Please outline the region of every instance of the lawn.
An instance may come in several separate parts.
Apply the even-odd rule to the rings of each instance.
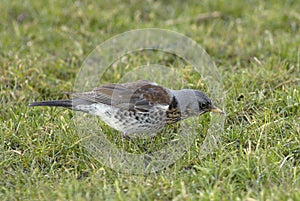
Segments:
[[[0,7],[0,116],[1,121],[0,138],[0,197],[4,200],[248,200],[300,200],[300,11],[300,4],[297,0],[281,1],[238,1],[209,1],[152,1],[62,1],[54,0],[36,1],[32,0],[22,1],[1,0]],[[215,100],[224,107],[226,114],[223,131],[217,134],[218,146],[204,154],[200,151],[203,139],[208,132],[212,116],[206,114],[196,119],[199,131],[191,145],[175,163],[156,172],[140,174],[128,174],[108,167],[82,144],[83,138],[78,131],[78,124],[73,121],[77,113],[60,108],[29,108],[29,103],[42,100],[52,100],[67,97],[62,92],[73,91],[76,79],[85,60],[98,45],[123,32],[142,28],[158,28],[170,30],[187,36],[202,46],[214,62],[222,81],[223,100]],[[157,63],[176,68],[180,65],[180,77],[185,81],[183,87],[199,89],[211,94],[206,79],[193,70],[189,64],[173,55],[154,52],[141,52],[131,54],[117,62],[107,71],[101,82],[117,82],[136,66]],[[109,140],[121,148],[124,138],[117,132],[110,129],[100,121],[96,119]],[[146,144],[138,140],[126,142],[124,149],[137,153]],[[164,136],[159,136],[152,141],[147,141],[149,149],[153,149],[164,140]],[[134,142],[141,143],[136,147]]]

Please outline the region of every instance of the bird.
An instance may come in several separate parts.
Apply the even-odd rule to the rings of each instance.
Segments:
[[[159,85],[156,83],[146,80],[138,80],[138,81],[123,83],[113,83],[105,84],[90,91],[86,92],[66,92],[70,95],[70,99],[62,100],[55,100],[36,102],[30,104],[31,107],[40,106],[61,107],[70,109],[75,111],[79,111],[97,116],[109,126],[121,132],[124,136],[141,133],[148,134],[158,132],[168,125],[170,125],[193,116],[198,116],[208,112],[212,112],[224,114],[222,110],[218,108],[206,94],[198,90],[190,89],[173,90]]]

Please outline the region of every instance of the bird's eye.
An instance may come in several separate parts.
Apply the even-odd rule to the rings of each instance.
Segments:
[[[199,108],[203,109],[204,108],[206,107],[206,104],[202,102],[197,103],[199,104]]]

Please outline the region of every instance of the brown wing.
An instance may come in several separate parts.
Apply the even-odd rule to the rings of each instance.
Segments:
[[[143,112],[148,111],[150,107],[157,104],[168,105],[171,103],[171,98],[168,90],[160,86],[155,83],[145,80],[139,80],[139,81],[121,84],[109,84],[103,85],[97,88],[90,92],[80,93],[76,93],[72,94],[74,104],[80,104],[89,102],[89,104],[96,103],[101,103],[115,106],[121,108],[135,109]]]

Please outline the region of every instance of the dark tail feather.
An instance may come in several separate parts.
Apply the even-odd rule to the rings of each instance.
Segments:
[[[55,100],[51,101],[48,101],[34,102],[28,105],[31,106],[54,106],[61,107],[70,108],[71,110],[72,106],[72,100]]]

